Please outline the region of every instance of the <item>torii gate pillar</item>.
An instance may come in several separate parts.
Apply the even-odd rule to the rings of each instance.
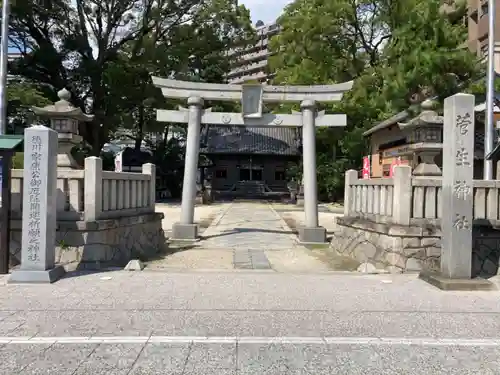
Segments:
[[[173,224],[172,231],[172,239],[196,240],[198,236],[198,226],[194,222],[194,210],[196,195],[196,184],[198,165],[199,150],[201,127],[201,117],[204,100],[197,96],[188,97],[188,121],[183,183],[181,210],[181,217],[179,222]]]
[[[326,229],[319,226],[318,217],[317,190],[316,150],[315,133],[316,104],[314,100],[305,100],[301,102],[303,135],[303,151],[304,201],[305,227],[298,228],[299,236],[299,241],[305,243],[322,243],[326,242]]]

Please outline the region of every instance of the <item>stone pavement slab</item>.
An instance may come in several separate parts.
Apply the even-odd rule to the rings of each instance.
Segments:
[[[233,252],[233,264],[235,268],[240,269],[267,269],[271,270],[271,266],[265,252],[260,249],[235,249]]]
[[[32,357],[30,363],[22,369],[21,373],[26,374],[40,374],[63,375],[74,372],[78,368],[79,364],[87,358],[97,348],[97,344],[86,344],[75,346],[60,344],[56,343],[34,357]]]
[[[115,343],[87,344],[13,344],[0,347],[0,374],[62,374],[73,375],[118,374],[131,375],[172,374],[177,375],[200,374],[268,375],[327,374],[394,374],[423,374],[498,374],[500,347],[479,345],[433,345],[395,343],[390,345],[342,343],[249,343],[243,342],[225,344],[221,343],[150,343],[113,344]]]
[[[172,270],[194,270],[198,269],[205,270],[230,270],[234,268],[233,261],[233,252],[226,249],[209,249],[201,248],[198,243],[186,249],[178,250],[170,254],[166,255],[164,259],[148,263],[147,267],[150,269],[171,271]]]
[[[201,241],[183,247],[159,261],[151,262],[148,266],[155,269],[169,270],[190,269],[217,269],[221,270],[236,269],[273,270],[278,272],[301,271],[327,271],[331,269],[329,265],[316,257],[307,249],[297,243],[296,237],[280,216],[267,202],[235,202],[222,205],[210,225],[201,235]]]
[[[209,227],[203,235],[202,245],[207,248],[253,249],[271,250],[278,249],[286,249],[295,246],[294,238],[290,231],[283,227],[281,219],[271,208],[268,203],[239,202],[233,203],[220,220]]]
[[[97,374],[101,375],[112,374],[128,374],[130,370],[143,350],[144,345],[132,344],[111,344],[97,345],[93,351],[79,365],[74,375],[84,375]],[[78,349],[79,345],[73,345]]]
[[[15,328],[3,330],[2,337],[69,337],[106,336],[147,337],[152,334],[162,336],[286,336],[310,337],[323,336],[341,337],[345,336],[368,337],[440,337],[493,339],[499,337],[500,324],[498,315],[487,313],[472,313],[380,312],[371,311],[365,312],[283,311],[221,310],[212,309],[208,310],[159,311],[143,310],[129,313],[133,318],[126,317],[127,312],[105,311],[92,312],[87,311],[56,313],[51,311],[22,313],[12,318],[23,323]],[[37,318],[43,319],[44,323],[36,322]],[[93,325],[93,320],[102,322]],[[82,318],[78,323],[72,320]]]
[[[428,336],[466,338],[500,338],[500,292],[442,292],[411,275],[357,275],[332,273],[316,274],[281,274],[263,271],[235,272],[200,272],[170,273],[147,271],[136,273],[118,271],[67,277],[50,286],[38,285],[34,286],[0,285],[0,311],[4,317],[0,322],[0,336],[74,336],[105,335],[146,336],[151,334],[169,336],[238,336],[351,336],[424,337]]]
[[[178,374],[182,373],[186,364],[190,350],[190,344],[170,344],[156,343],[154,344],[146,345],[143,349],[139,358],[137,358],[135,363],[131,370],[130,374],[138,375],[155,374],[163,374],[167,373]]]

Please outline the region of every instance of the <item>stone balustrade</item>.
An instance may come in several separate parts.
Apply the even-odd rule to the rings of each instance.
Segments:
[[[99,158],[87,158],[85,161],[85,172],[86,176],[85,181],[85,217],[87,221],[99,219],[107,219],[155,212],[155,184],[156,180],[155,167],[152,163],[144,164],[142,168],[142,173],[102,171],[102,160]],[[101,202],[96,204],[93,202]]]
[[[155,212],[155,167],[152,163],[143,165],[141,173],[103,171],[101,158],[91,157],[85,159],[84,170],[59,168],[57,172],[57,199],[56,263],[77,263],[82,267],[99,268],[103,266],[124,266],[130,259],[146,257],[161,251],[166,243],[161,224],[163,214]],[[12,173],[11,218],[11,241],[10,248],[12,265],[17,265],[21,259],[22,218],[23,204],[30,204],[30,198],[23,193],[23,170],[14,169]]]
[[[369,262],[380,268],[393,272],[418,271],[424,269],[439,270],[439,261],[441,253],[441,218],[443,213],[442,190],[442,179],[437,177],[414,177],[409,166],[396,166],[394,172],[394,177],[383,179],[359,179],[357,171],[351,170],[346,173],[345,183],[344,216],[337,218],[337,230],[331,242],[334,250],[343,256],[347,256],[362,262]],[[500,180],[473,180],[472,188],[462,184],[456,184],[454,192],[458,196],[473,198],[473,222],[463,225],[473,225],[473,253],[472,270],[474,275],[491,275],[497,272],[498,257],[500,240],[500,211],[499,207]]]
[[[358,178],[358,171],[351,170],[346,173],[345,186],[344,216],[351,216],[382,219],[392,217],[393,211],[394,189],[394,183],[392,178],[388,179],[362,179]]]
[[[85,170],[79,170],[59,169],[57,177],[57,216],[58,220],[83,220],[84,214],[84,186]],[[23,202],[29,203],[29,196],[24,199],[23,188],[23,169],[13,169],[11,173],[11,213],[12,219],[21,219],[22,216]]]
[[[399,166],[394,169],[396,177],[384,179],[359,179],[357,171],[350,171],[346,172],[345,187],[344,217],[353,217],[364,218],[380,223],[389,223],[418,226],[425,225],[439,225],[442,212],[442,178],[432,178],[412,177],[408,166]],[[500,225],[499,209],[500,181],[496,180],[474,180],[472,192],[465,191],[466,187],[457,186],[456,194],[468,195],[472,194],[474,201],[474,222],[480,224]],[[395,211],[400,216],[396,218],[394,214]]]
[[[155,167],[152,163],[143,165],[142,173],[102,171],[102,159],[95,157],[90,157],[85,160],[85,169],[81,170],[59,169],[57,181],[57,220],[67,221],[76,220],[94,221],[98,220],[132,216],[141,214],[154,213],[155,207]],[[11,210],[13,219],[21,219],[22,213],[23,201],[27,203],[28,199],[24,199],[22,188],[23,184],[23,169],[12,169]]]

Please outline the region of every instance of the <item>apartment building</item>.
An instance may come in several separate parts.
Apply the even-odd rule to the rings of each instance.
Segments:
[[[9,51],[7,61],[8,59],[8,63],[12,62],[17,59],[22,57],[22,54],[18,52],[10,52]],[[7,82],[16,82],[21,80],[22,79],[18,76],[13,75],[8,73],[7,76]]]
[[[234,57],[235,62],[231,70],[227,76],[228,83],[239,84],[251,80],[266,83],[272,76],[268,69],[268,58],[270,54],[269,47],[270,39],[279,32],[279,27],[276,23],[265,25],[260,20],[256,25],[257,43],[242,48],[236,48],[229,51],[229,56]]]
[[[477,53],[478,57],[485,58],[488,56],[489,25],[488,0],[467,0],[468,10],[467,15],[468,37],[468,46],[471,51]],[[496,0],[495,29],[495,70],[500,73],[500,0]]]

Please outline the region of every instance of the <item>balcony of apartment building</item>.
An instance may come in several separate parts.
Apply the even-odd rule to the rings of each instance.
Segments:
[[[485,7],[487,12],[488,2],[488,0],[467,0],[467,4],[468,14],[469,17],[477,17],[482,9],[480,9]]]
[[[251,64],[261,60],[267,60],[268,56],[270,55],[270,51],[266,49],[261,49],[254,52],[246,53],[240,55],[232,65],[233,67],[237,67],[243,65]]]
[[[10,74],[8,73],[6,78],[8,83],[20,82],[25,80],[24,78],[19,76]],[[22,57],[22,54],[18,52],[9,52],[8,55],[8,59],[7,57],[8,62],[11,62]]]
[[[276,35],[277,35],[280,29],[278,25],[274,24],[271,25],[263,26],[256,29],[256,36],[255,43],[251,43],[244,45],[240,47],[233,48],[228,50],[228,55],[231,56],[241,56],[241,55],[257,51],[263,49],[267,49],[271,38]]]
[[[267,38],[260,39],[255,42],[256,43],[246,45],[241,47],[237,47],[229,50],[228,52],[228,56],[230,57],[237,58],[241,58],[241,56],[257,52],[268,49],[269,41],[270,43],[270,38],[265,37]]]
[[[469,39],[471,42],[475,39],[478,40],[480,45],[476,49],[481,49],[487,42],[489,31],[489,13],[488,0],[477,0],[477,5],[475,9],[469,9],[469,23],[468,27],[469,35]],[[500,8],[498,3],[496,7],[495,28],[495,39],[500,41]]]
[[[467,45],[471,51],[477,53],[478,56],[483,56],[484,49],[487,48],[489,28],[488,5],[488,0],[468,0],[467,29],[468,27],[468,40]],[[497,8],[497,19],[499,10]],[[498,34],[497,30],[496,34]]]
[[[22,54],[18,52],[9,52],[8,55],[8,62],[10,62],[22,57]]]
[[[235,76],[231,77],[233,78],[228,78],[228,82],[231,84],[242,84],[248,81],[257,81],[263,83],[267,83],[268,79],[272,76],[268,74],[265,72],[261,71],[253,74],[243,74]]]
[[[261,26],[256,29],[257,36],[258,35],[263,35],[274,34],[278,33],[280,28],[278,24],[274,23],[271,24],[262,26]]]
[[[482,62],[486,63],[489,54],[488,47],[488,38],[486,38],[486,39],[480,42],[479,43],[480,48],[478,52],[479,57],[480,57]],[[494,46],[494,68],[496,73],[500,73],[500,41],[495,41]]]
[[[246,65],[242,65],[232,69],[227,75],[228,79],[242,75],[247,75],[256,73],[263,70],[267,67],[268,63],[267,60],[261,60],[254,63]]]

